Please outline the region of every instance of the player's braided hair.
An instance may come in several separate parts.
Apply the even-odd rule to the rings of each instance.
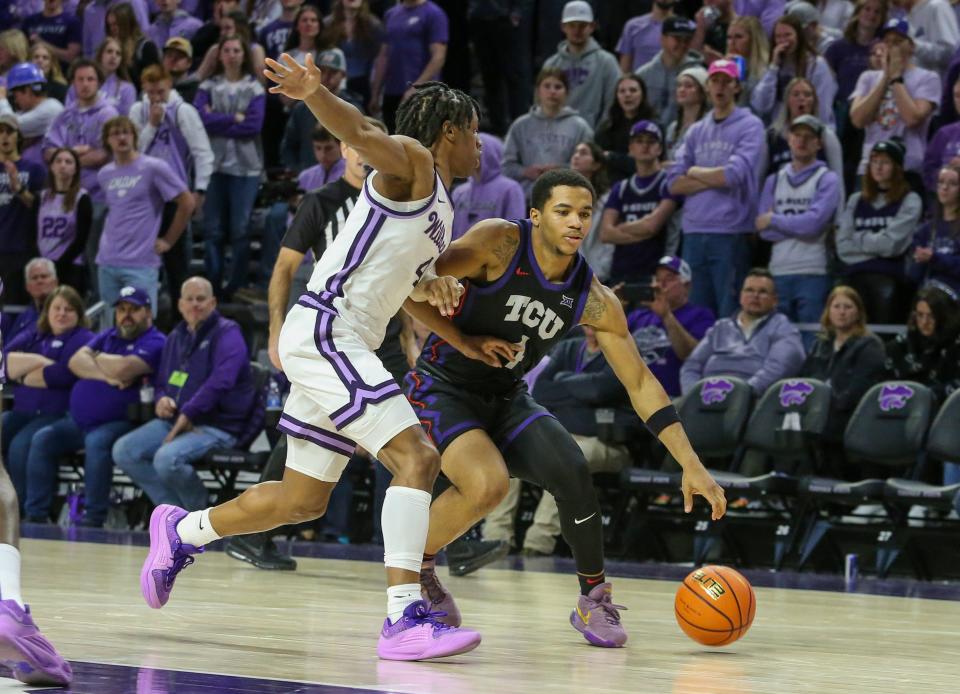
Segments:
[[[451,87],[441,82],[431,81],[415,85],[416,92],[398,108],[396,119],[396,134],[408,136],[417,140],[427,148],[432,147],[440,136],[443,123],[448,121],[457,127],[464,129],[469,127],[474,113],[480,114],[480,108],[477,101],[462,91]]]

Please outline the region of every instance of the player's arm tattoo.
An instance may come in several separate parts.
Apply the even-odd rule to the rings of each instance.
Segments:
[[[607,310],[607,306],[603,296],[597,291],[593,289],[589,292],[583,311],[581,322],[592,325],[600,321],[605,315]]]
[[[500,264],[507,264],[512,258],[519,243],[519,239],[517,235],[508,231],[502,234],[492,249],[492,254]]]

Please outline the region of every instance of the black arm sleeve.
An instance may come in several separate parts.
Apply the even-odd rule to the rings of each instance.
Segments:
[[[84,251],[90,231],[92,220],[92,204],[89,195],[83,195],[76,201],[76,234],[74,239],[55,264],[60,277],[69,276],[64,271],[70,267],[75,259]]]

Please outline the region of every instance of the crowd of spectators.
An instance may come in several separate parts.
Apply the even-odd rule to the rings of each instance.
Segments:
[[[947,0],[570,0],[17,0],[0,6],[0,274],[4,289],[4,355],[15,404],[3,419],[3,453],[28,518],[49,518],[59,455],[85,450],[89,495],[84,523],[103,524],[111,466],[120,466],[156,502],[201,509],[207,501],[190,463],[211,447],[237,444],[258,407],[240,326],[217,313],[216,305],[259,297],[282,264],[288,292],[300,263],[323,251],[349,207],[332,187],[349,171],[349,192],[362,182],[363,166],[303,105],[267,91],[261,68],[282,53],[318,64],[326,87],[393,131],[398,107],[419,83],[439,78],[476,95],[481,104],[482,166],[453,190],[456,237],[483,218],[525,216],[533,181],[546,170],[569,166],[591,179],[599,195],[592,228],[582,250],[600,277],[621,292],[641,354],[672,396],[679,396],[701,377],[739,375],[759,394],[778,379],[807,374],[833,386],[832,441],[867,387],[884,378],[909,378],[931,385],[942,399],[960,384],[960,3]],[[622,465],[622,452],[599,445],[581,410],[619,404],[623,398],[588,332],[552,356],[532,388],[576,435],[597,470]],[[298,214],[324,220],[323,234],[291,257],[284,238]],[[152,388],[156,419],[135,429],[125,410],[147,384]],[[530,549],[548,552],[555,534],[555,512],[545,499]],[[154,323],[161,305],[176,307],[183,319],[165,336]],[[86,323],[85,309],[98,299],[108,307],[95,335]],[[871,333],[870,323],[906,326],[893,340]],[[944,479],[960,480],[960,466],[946,464]]]

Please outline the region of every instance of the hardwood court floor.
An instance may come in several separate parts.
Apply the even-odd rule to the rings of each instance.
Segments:
[[[374,648],[385,605],[382,565],[371,562],[300,558],[296,573],[262,572],[216,552],[207,552],[179,578],[170,603],[163,610],[149,610],[139,594],[139,570],[146,551],[141,547],[41,540],[23,540],[23,588],[38,623],[69,660],[165,670],[218,673],[289,682],[234,689],[228,686],[158,688],[142,670],[128,691],[142,694],[226,691],[340,691],[299,687],[294,682],[323,683],[367,690],[451,694],[533,692],[671,692],[692,694],[782,692],[896,692],[943,691],[955,688],[960,676],[955,640],[960,629],[960,602],[765,588],[757,588],[758,610],[753,628],[741,642],[719,649],[702,648],[682,635],[673,617],[674,581],[614,579],[615,601],[630,608],[622,615],[631,639],[625,649],[609,650],[589,646],[567,621],[576,596],[576,581],[571,575],[486,569],[466,578],[442,578],[456,596],[469,624],[483,632],[483,644],[472,653],[435,663],[391,663],[377,660]],[[104,686],[75,687],[73,691],[108,692],[125,690]]]

